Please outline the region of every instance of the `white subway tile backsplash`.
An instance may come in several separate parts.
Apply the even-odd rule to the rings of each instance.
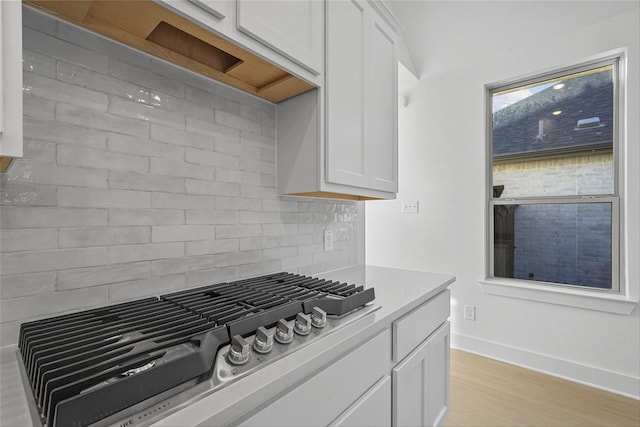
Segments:
[[[45,99],[54,100],[60,103],[73,103],[74,105],[99,111],[106,111],[109,103],[108,97],[103,93],[66,83],[62,81],[45,77],[26,71],[23,75],[23,93],[38,96]]]
[[[243,148],[239,141],[240,140],[229,140],[221,138],[216,138],[215,141],[214,150],[217,152],[230,155],[231,156],[240,157],[242,153]]]
[[[123,81],[135,84],[140,84],[144,83],[147,87],[179,97],[184,97],[185,93],[185,85],[179,80],[168,78],[159,74],[150,71],[151,65],[149,61],[149,69],[144,68],[130,63],[131,62],[124,62],[112,56],[109,59],[108,74]]]
[[[262,259],[266,261],[269,260],[276,260],[293,257],[297,256],[298,252],[297,247],[289,246],[291,247],[282,247],[263,249],[262,254]]]
[[[197,118],[204,121],[213,121],[214,114],[212,108],[202,108],[202,106],[194,102],[157,91],[153,91],[150,95],[150,105],[182,116]]]
[[[2,323],[25,319],[26,313],[33,318],[62,313],[72,310],[76,310],[80,307],[84,307],[91,308],[97,306],[108,304],[109,300],[106,287],[91,287],[61,292],[50,292],[24,297],[9,299],[0,301],[0,310],[2,313]]]
[[[56,60],[50,57],[31,51],[23,50],[22,66],[24,71],[28,71],[37,74],[47,77],[55,78],[56,74]]]
[[[191,288],[189,287],[203,286],[227,281],[231,281],[239,279],[240,275],[238,266],[228,266],[230,267],[216,268],[212,269],[195,271],[186,273],[186,287]]]
[[[240,194],[243,197],[247,198],[251,198],[263,200],[277,200],[277,195],[275,192],[275,188],[263,187],[247,184],[242,184]]]
[[[262,226],[255,224],[245,224],[241,225],[222,225],[216,226],[216,232],[215,237],[221,239],[235,238],[252,237],[257,237],[262,235]]]
[[[2,206],[2,221],[1,225],[3,229],[18,228],[35,228],[101,226],[107,226],[107,209],[85,209],[50,207],[26,206]]]
[[[185,161],[191,163],[208,165],[214,167],[220,167],[236,169],[241,161],[237,157],[213,151],[205,150],[194,148],[185,148]]]
[[[106,95],[113,95],[139,103],[150,104],[150,99],[149,90],[142,86],[123,81],[115,78],[104,73],[101,73],[75,65],[62,62],[58,62],[54,75],[61,81],[81,87],[87,88],[104,93]]]
[[[168,209],[109,209],[108,214],[108,226],[127,226],[150,225],[176,225],[185,223],[185,215],[183,210],[176,209],[172,210]]]
[[[141,243],[149,243],[151,240],[151,227],[102,227],[100,228],[63,228],[59,230],[59,248],[106,246],[132,244]]]
[[[98,71],[104,72],[108,69],[109,57],[100,53],[54,37],[41,31],[44,27],[37,25],[38,31],[23,25],[23,48],[58,60],[78,65]],[[23,17],[23,22],[29,22],[29,17]]]
[[[208,210],[197,209],[195,210],[186,210],[186,223],[189,224],[215,225],[226,224],[235,224],[239,223],[240,212],[236,211]]]
[[[216,256],[213,254],[205,254],[207,255],[157,260],[151,261],[151,275],[155,277],[160,276],[164,276],[172,274],[176,274],[214,268]]]
[[[189,256],[209,254],[229,253],[236,252],[240,250],[239,240],[231,238],[229,239],[212,238],[210,239],[186,242],[186,255]]]
[[[56,29],[56,21],[48,18],[47,16],[33,9],[29,8],[23,8],[23,23],[24,27],[31,28],[43,33],[46,33],[51,35],[55,35]]]
[[[251,251],[241,251],[233,253],[225,253],[216,255],[215,266],[218,267],[223,267],[239,265],[240,266],[247,264],[259,262],[262,260],[262,254],[260,250],[253,250]]]
[[[214,173],[214,168],[209,166],[186,163],[181,160],[176,160],[152,158],[150,160],[150,170],[152,175],[164,175],[180,177],[202,179],[209,180],[213,179]]]
[[[214,138],[210,135],[205,135],[198,133],[191,132],[188,127],[188,116],[187,119],[187,130],[185,131],[155,123],[151,123],[150,130],[150,139],[171,144],[176,146],[195,147],[209,150],[213,150],[214,142]],[[183,159],[182,155],[179,159]]]
[[[106,263],[106,248],[102,247],[97,248],[65,249],[37,251],[15,252],[6,252],[1,253],[2,274],[7,275],[36,272],[54,271],[80,267],[101,265]]]
[[[261,130],[261,126],[259,122],[254,121],[226,112],[222,110],[215,110],[215,123],[231,128],[238,129],[242,132],[255,133],[259,134]]]
[[[186,192],[189,194],[212,195],[223,196],[239,196],[240,192],[240,185],[235,183],[217,182],[209,180],[186,179],[185,184]]]
[[[135,262],[137,263],[116,264],[96,267],[62,270],[57,273],[56,289],[61,290],[66,290],[97,286],[127,281],[131,281],[150,277],[150,262]]]
[[[55,101],[38,96],[32,93],[23,92],[23,101],[24,115],[30,117],[48,120],[53,120],[55,116]]]
[[[147,208],[151,207],[151,193],[140,191],[114,190],[85,188],[77,187],[59,187],[58,194],[59,206],[97,208],[105,208],[109,207],[118,208]]]
[[[167,159],[184,159],[184,148],[182,147],[167,143],[155,141],[145,138],[137,138],[125,135],[117,134],[108,134],[107,147],[109,151],[136,155],[150,158],[155,157]]]
[[[178,258],[184,256],[184,243],[180,242],[173,242],[169,243],[156,243],[118,246],[111,246],[107,248],[107,256],[109,264],[134,262],[170,258]]]
[[[202,120],[198,118],[190,117],[186,117],[186,130],[193,133],[210,136],[215,138],[219,138],[231,140],[240,140],[240,131],[231,127],[226,127],[209,120]]]
[[[262,236],[258,237],[248,237],[240,239],[240,250],[251,250],[258,249],[273,248],[282,246],[282,240],[281,236]]]
[[[207,225],[177,225],[173,226],[152,226],[152,242],[176,242],[183,241],[204,240],[214,238],[215,234],[215,226]]]
[[[149,135],[149,123],[145,120],[141,120],[136,114],[129,117],[124,117],[113,114],[90,110],[79,106],[68,104],[58,104],[56,110],[56,120],[62,122],[73,124],[103,131],[126,134],[128,135],[142,137]]]
[[[282,270],[310,274],[357,262],[359,216],[355,202],[312,201],[276,195],[276,112],[275,105],[26,8],[23,52],[25,81],[24,123],[25,157],[14,161],[8,172],[0,177],[2,286],[0,293],[2,313],[0,329],[12,337],[2,337],[2,344],[15,343],[20,322],[60,313]],[[328,228],[336,231],[335,251],[324,253],[322,232]]]
[[[162,124],[166,126],[174,127],[181,130],[185,128],[185,118],[184,114],[180,114],[165,110],[154,105],[153,95],[152,95],[150,104],[143,103],[132,100],[128,100],[116,97],[111,97],[108,111],[112,114],[137,120]]]
[[[8,186],[10,183],[25,184],[36,184],[66,186],[84,186],[102,188],[107,187],[107,174],[106,170],[98,170],[74,167],[59,167],[54,164],[36,161],[24,160],[13,165],[5,172],[4,181]]]
[[[53,206],[57,205],[57,191],[56,187],[33,184],[21,184],[13,182],[9,186],[3,175],[0,179],[0,202],[4,205],[10,206],[11,205],[15,206],[19,205],[28,206]]]
[[[135,171],[141,173],[148,173],[149,169],[149,159],[144,157],[128,155],[89,148],[71,146],[62,144],[58,146],[57,155],[57,164],[63,165],[97,169],[107,169],[121,171]]]
[[[55,291],[56,277],[56,272],[46,272],[42,273],[36,273],[2,276],[0,290],[0,299],[8,299],[53,292]]]
[[[155,192],[152,195],[152,207],[158,209],[208,209],[212,210],[216,208],[216,199],[214,196],[202,195],[186,195]]]
[[[277,260],[272,261],[266,261],[258,263],[245,264],[240,266],[240,275],[243,277],[250,277],[262,275],[272,273],[278,272],[282,270],[281,261]]]
[[[237,183],[242,183],[244,175],[242,171],[238,170],[232,170],[228,169],[216,168],[215,173],[215,180],[217,181]]]
[[[101,130],[79,127],[67,123],[30,118],[26,113],[23,122],[23,130],[25,138],[53,143],[59,143],[105,149],[107,141],[107,134]]]
[[[24,156],[32,160],[46,161],[51,163],[55,162],[56,158],[57,145],[49,142],[26,139],[22,141],[23,143]]]
[[[245,224],[279,224],[281,221],[280,214],[275,212],[260,212],[244,211],[240,213],[240,223]]]
[[[126,189],[146,191],[156,191],[176,193],[185,193],[185,179],[179,177],[161,176],[144,174],[132,172],[127,172],[109,171],[108,180],[108,187],[114,189]],[[141,168],[140,172],[144,172],[144,168]]]
[[[36,229],[4,229],[0,230],[0,240],[2,248],[2,252],[30,251],[39,250],[54,249],[58,247],[58,230],[54,228],[50,229],[45,229],[40,228]]]
[[[237,197],[216,197],[216,209],[220,210],[247,211],[261,211],[262,201],[258,199],[249,199]]]

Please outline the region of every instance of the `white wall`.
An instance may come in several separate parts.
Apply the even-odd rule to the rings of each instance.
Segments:
[[[454,345],[470,350],[640,398],[640,320],[637,306],[631,315],[622,315],[484,294],[477,282],[485,277],[485,115],[484,85],[573,63],[613,49],[628,48],[626,193],[624,197],[626,281],[636,297],[639,289],[639,163],[639,43],[640,11],[638,2],[394,2],[394,10],[406,28],[406,38],[422,78],[409,93],[409,104],[400,110],[400,192],[396,201],[366,203],[366,253],[368,263],[372,264],[456,274],[458,280],[453,286],[452,328]],[[402,200],[420,200],[419,215],[401,215]],[[463,304],[476,305],[476,321],[462,320]]]

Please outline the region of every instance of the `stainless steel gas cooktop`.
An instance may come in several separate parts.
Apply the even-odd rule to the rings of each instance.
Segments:
[[[374,289],[288,273],[278,273],[229,283],[220,283],[179,292],[22,324],[20,330],[18,357],[34,423],[48,427],[100,425],[143,425],[158,419],[178,405],[209,394],[294,351],[379,308],[371,303],[375,298]]]

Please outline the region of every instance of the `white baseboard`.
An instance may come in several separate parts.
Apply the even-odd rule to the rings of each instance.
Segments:
[[[640,401],[640,378],[629,376],[595,367],[580,364],[546,355],[540,354],[517,348],[468,336],[451,333],[451,347],[529,369],[597,388],[635,399]]]

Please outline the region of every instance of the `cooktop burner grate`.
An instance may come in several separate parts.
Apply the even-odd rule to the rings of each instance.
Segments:
[[[211,285],[178,292],[22,324],[20,328],[19,353],[42,423],[48,426],[82,426],[90,424],[176,386],[211,374],[217,350],[230,342],[230,336],[253,334],[259,326],[272,326],[280,319],[292,319],[298,312],[310,313],[313,307],[319,307],[331,315],[343,315],[374,300],[373,289],[288,273],[278,273],[255,278]]]

